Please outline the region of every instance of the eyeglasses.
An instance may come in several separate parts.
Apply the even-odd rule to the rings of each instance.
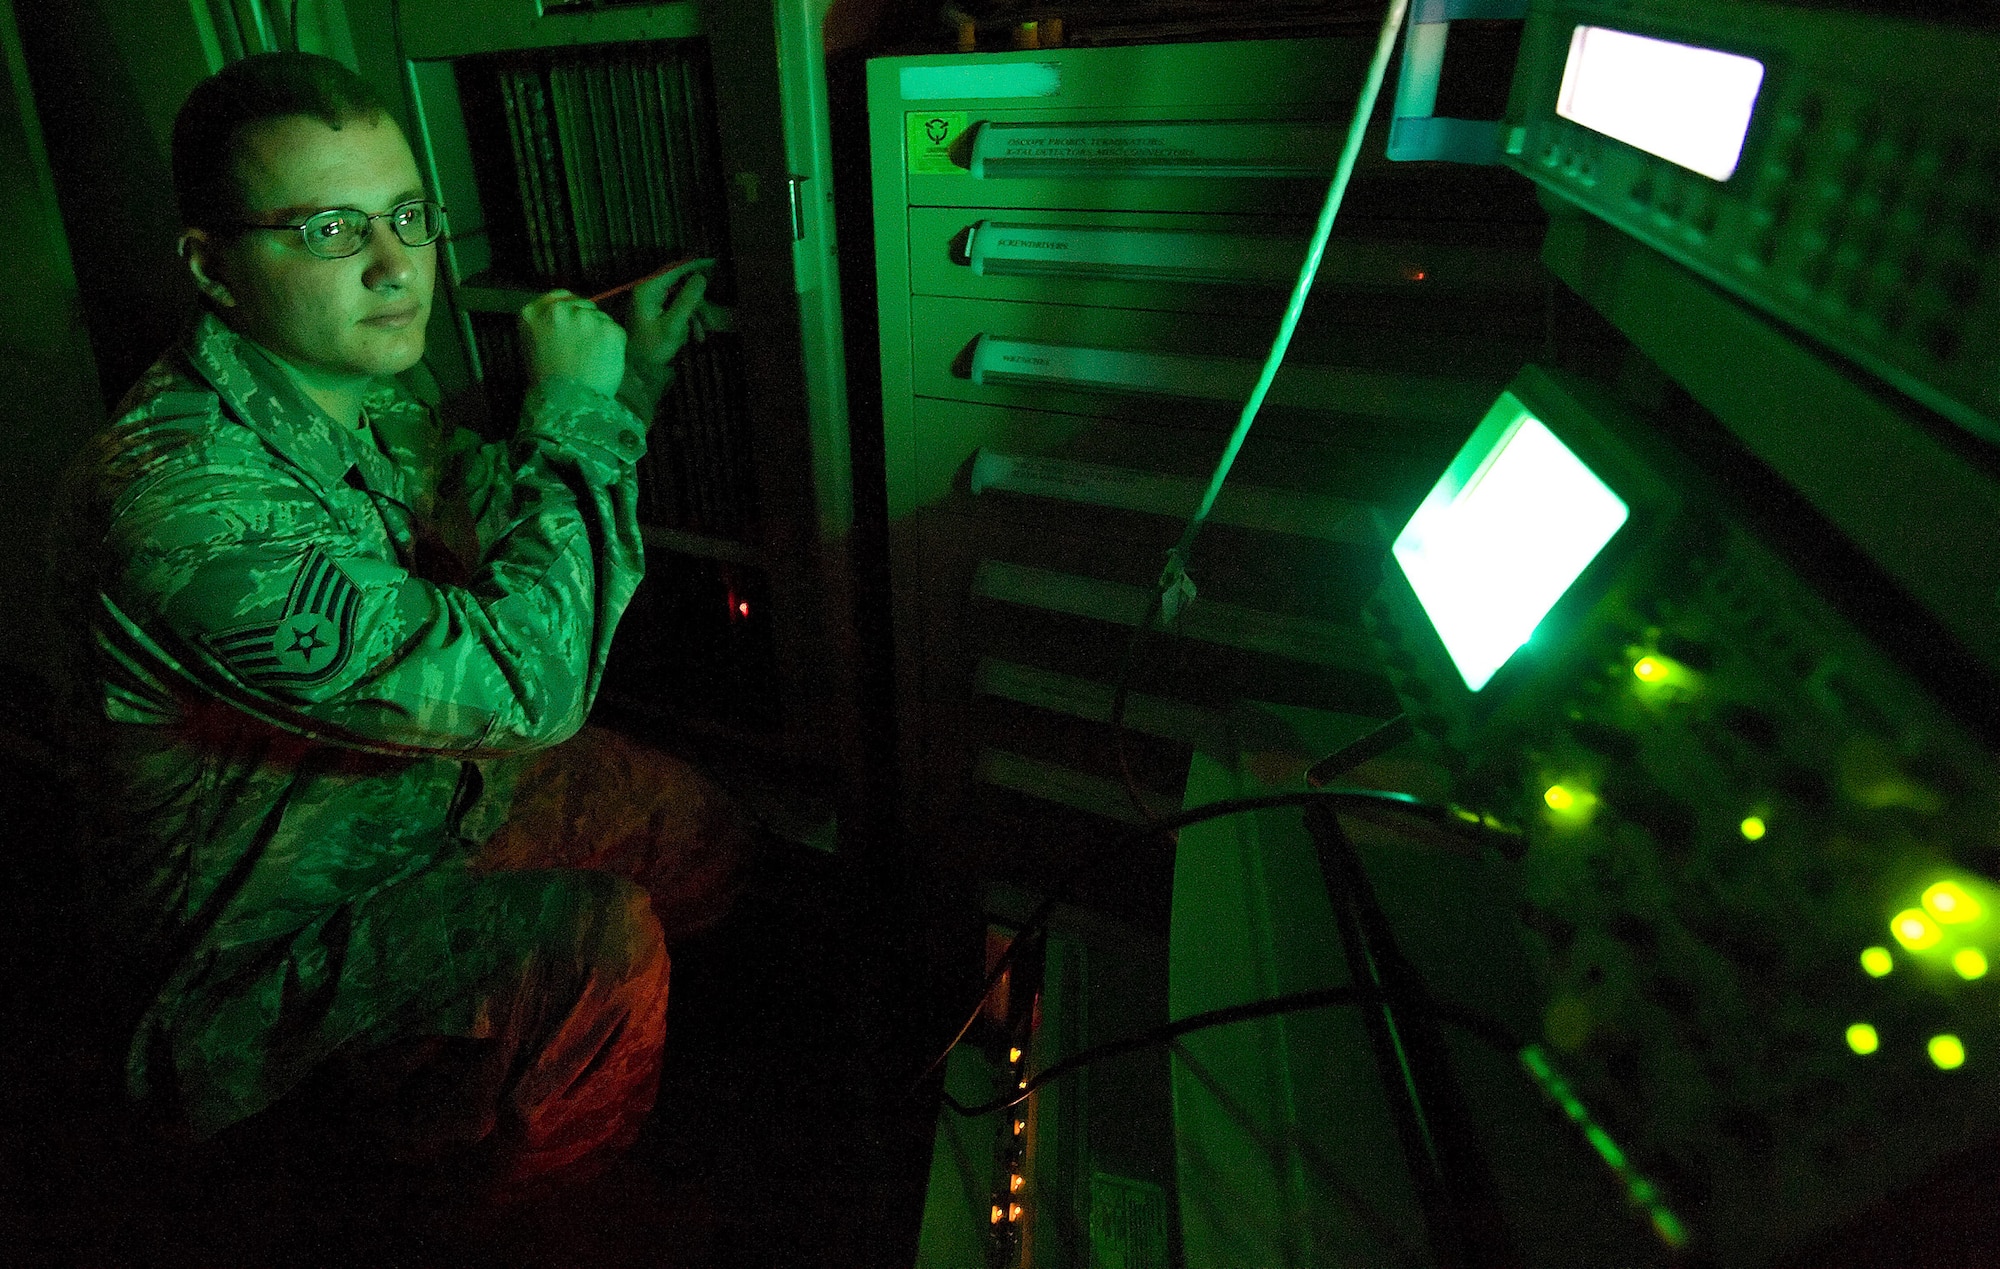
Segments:
[[[317,212],[300,224],[268,224],[239,222],[236,227],[246,229],[299,231],[308,252],[318,258],[333,259],[349,257],[362,250],[372,234],[372,221],[387,218],[398,239],[408,247],[423,247],[435,242],[444,232],[446,208],[432,199],[417,199],[402,203],[383,213],[369,214],[357,209],[337,208]]]

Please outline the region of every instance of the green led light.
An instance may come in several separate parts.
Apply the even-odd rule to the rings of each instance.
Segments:
[[[1983,913],[1982,904],[1955,881],[1941,881],[1927,888],[1922,895],[1923,908],[1940,924],[1963,924],[1977,919]]]
[[[1469,690],[1478,691],[1532,635],[1542,619],[1630,516],[1628,506],[1511,393],[1503,393],[1395,540],[1393,554]]]
[[[1865,972],[1876,978],[1884,977],[1891,972],[1894,966],[1893,958],[1888,949],[1878,946],[1872,946],[1863,950],[1860,956],[1860,962]]]
[[[1556,1072],[1539,1046],[1531,1044],[1519,1051],[1518,1057],[1548,1098],[1560,1108],[1568,1119],[1580,1127],[1587,1141],[1625,1188],[1628,1201],[1647,1212],[1656,1234],[1671,1247],[1679,1248],[1687,1241],[1686,1228],[1662,1202],[1658,1187],[1632,1167],[1630,1160],[1605,1131],[1591,1120],[1587,1110],[1575,1097],[1562,1077]]]
[[[1936,1066],[1944,1070],[1951,1070],[1962,1066],[1966,1057],[1964,1045],[1957,1036],[1949,1034],[1941,1034],[1931,1038],[1927,1046],[1929,1055]]]
[[[1989,966],[1987,956],[1978,948],[1967,947],[1959,950],[1952,957],[1953,968],[1963,979],[1974,980],[1982,977],[1988,972]]]
[[[1879,1047],[1879,1037],[1875,1028],[1867,1023],[1855,1023],[1846,1029],[1846,1039],[1850,1048],[1855,1054],[1865,1056],[1875,1053]]]
[[[1906,909],[1891,919],[1890,928],[1893,935],[1906,948],[1913,951],[1922,951],[1934,946],[1940,941],[1941,933],[1936,923],[1921,909]]]
[[[1743,819],[1739,826],[1739,831],[1746,840],[1755,841],[1762,839],[1766,834],[1768,826],[1760,816],[1752,815]]]
[[[1603,1130],[1593,1123],[1586,1126],[1584,1130],[1585,1137],[1608,1166],[1615,1170],[1623,1170],[1628,1166],[1623,1152]]]
[[[1633,667],[1633,674],[1643,682],[1651,684],[1665,681],[1669,676],[1670,670],[1659,658],[1648,656],[1640,659]]]
[[[1560,813],[1571,810],[1577,801],[1576,796],[1571,790],[1558,783],[1546,790],[1543,796],[1546,805],[1551,809]]]

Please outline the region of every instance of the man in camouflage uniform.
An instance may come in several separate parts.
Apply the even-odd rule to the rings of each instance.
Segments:
[[[331,1071],[370,1126],[413,1155],[474,1142],[501,1187],[602,1157],[633,1139],[655,1096],[664,1032],[667,967],[661,918],[676,935],[715,918],[726,903],[737,840],[713,793],[684,767],[594,729],[565,745],[588,715],[619,618],[643,575],[634,475],[651,413],[702,300],[700,274],[639,288],[628,332],[590,302],[558,290],[529,304],[519,324],[532,385],[511,442],[449,434],[393,378],[422,357],[442,224],[405,139],[360,79],[328,59],[281,53],[239,62],[195,90],[176,121],[174,163],[187,260],[207,309],[190,335],[137,384],[85,458],[66,533],[80,612],[81,774],[88,790],[87,865],[104,892],[105,930],[138,1019],[126,1062],[131,1094],[197,1139],[244,1120]]]

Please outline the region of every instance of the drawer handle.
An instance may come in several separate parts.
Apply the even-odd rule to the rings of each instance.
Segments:
[[[1207,399],[1242,399],[1255,383],[1258,365],[1246,359],[1205,357],[1012,340],[981,334],[974,342],[970,373],[974,385],[1015,384],[1105,392],[1123,392]]]
[[[971,229],[966,256],[975,275],[1022,276],[1038,275],[1140,281],[1171,281],[1277,285],[1291,282],[1296,275],[1304,249],[1302,238],[1147,228],[1029,224],[981,221]]]
[[[1206,401],[1242,402],[1255,384],[1261,363],[1250,359],[1104,348],[1005,338],[982,333],[975,338],[970,353],[970,379],[975,386],[1014,386],[1099,393],[1149,395]],[[1491,382],[1455,377],[1381,372],[1340,367],[1292,365],[1282,370],[1272,391],[1271,403],[1321,411],[1452,424],[1478,419],[1495,392]]]
[[[989,122],[978,125],[971,146],[970,171],[978,179],[1040,178],[1323,178],[1336,163],[1344,134],[1331,124],[1285,120],[1221,120],[1087,123],[1061,122]]]

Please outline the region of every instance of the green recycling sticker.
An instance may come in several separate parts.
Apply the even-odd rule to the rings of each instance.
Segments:
[[[950,152],[967,130],[968,114],[961,112],[911,112],[906,114],[906,150],[908,171],[913,174],[957,174],[967,171],[966,163],[954,161]]]

